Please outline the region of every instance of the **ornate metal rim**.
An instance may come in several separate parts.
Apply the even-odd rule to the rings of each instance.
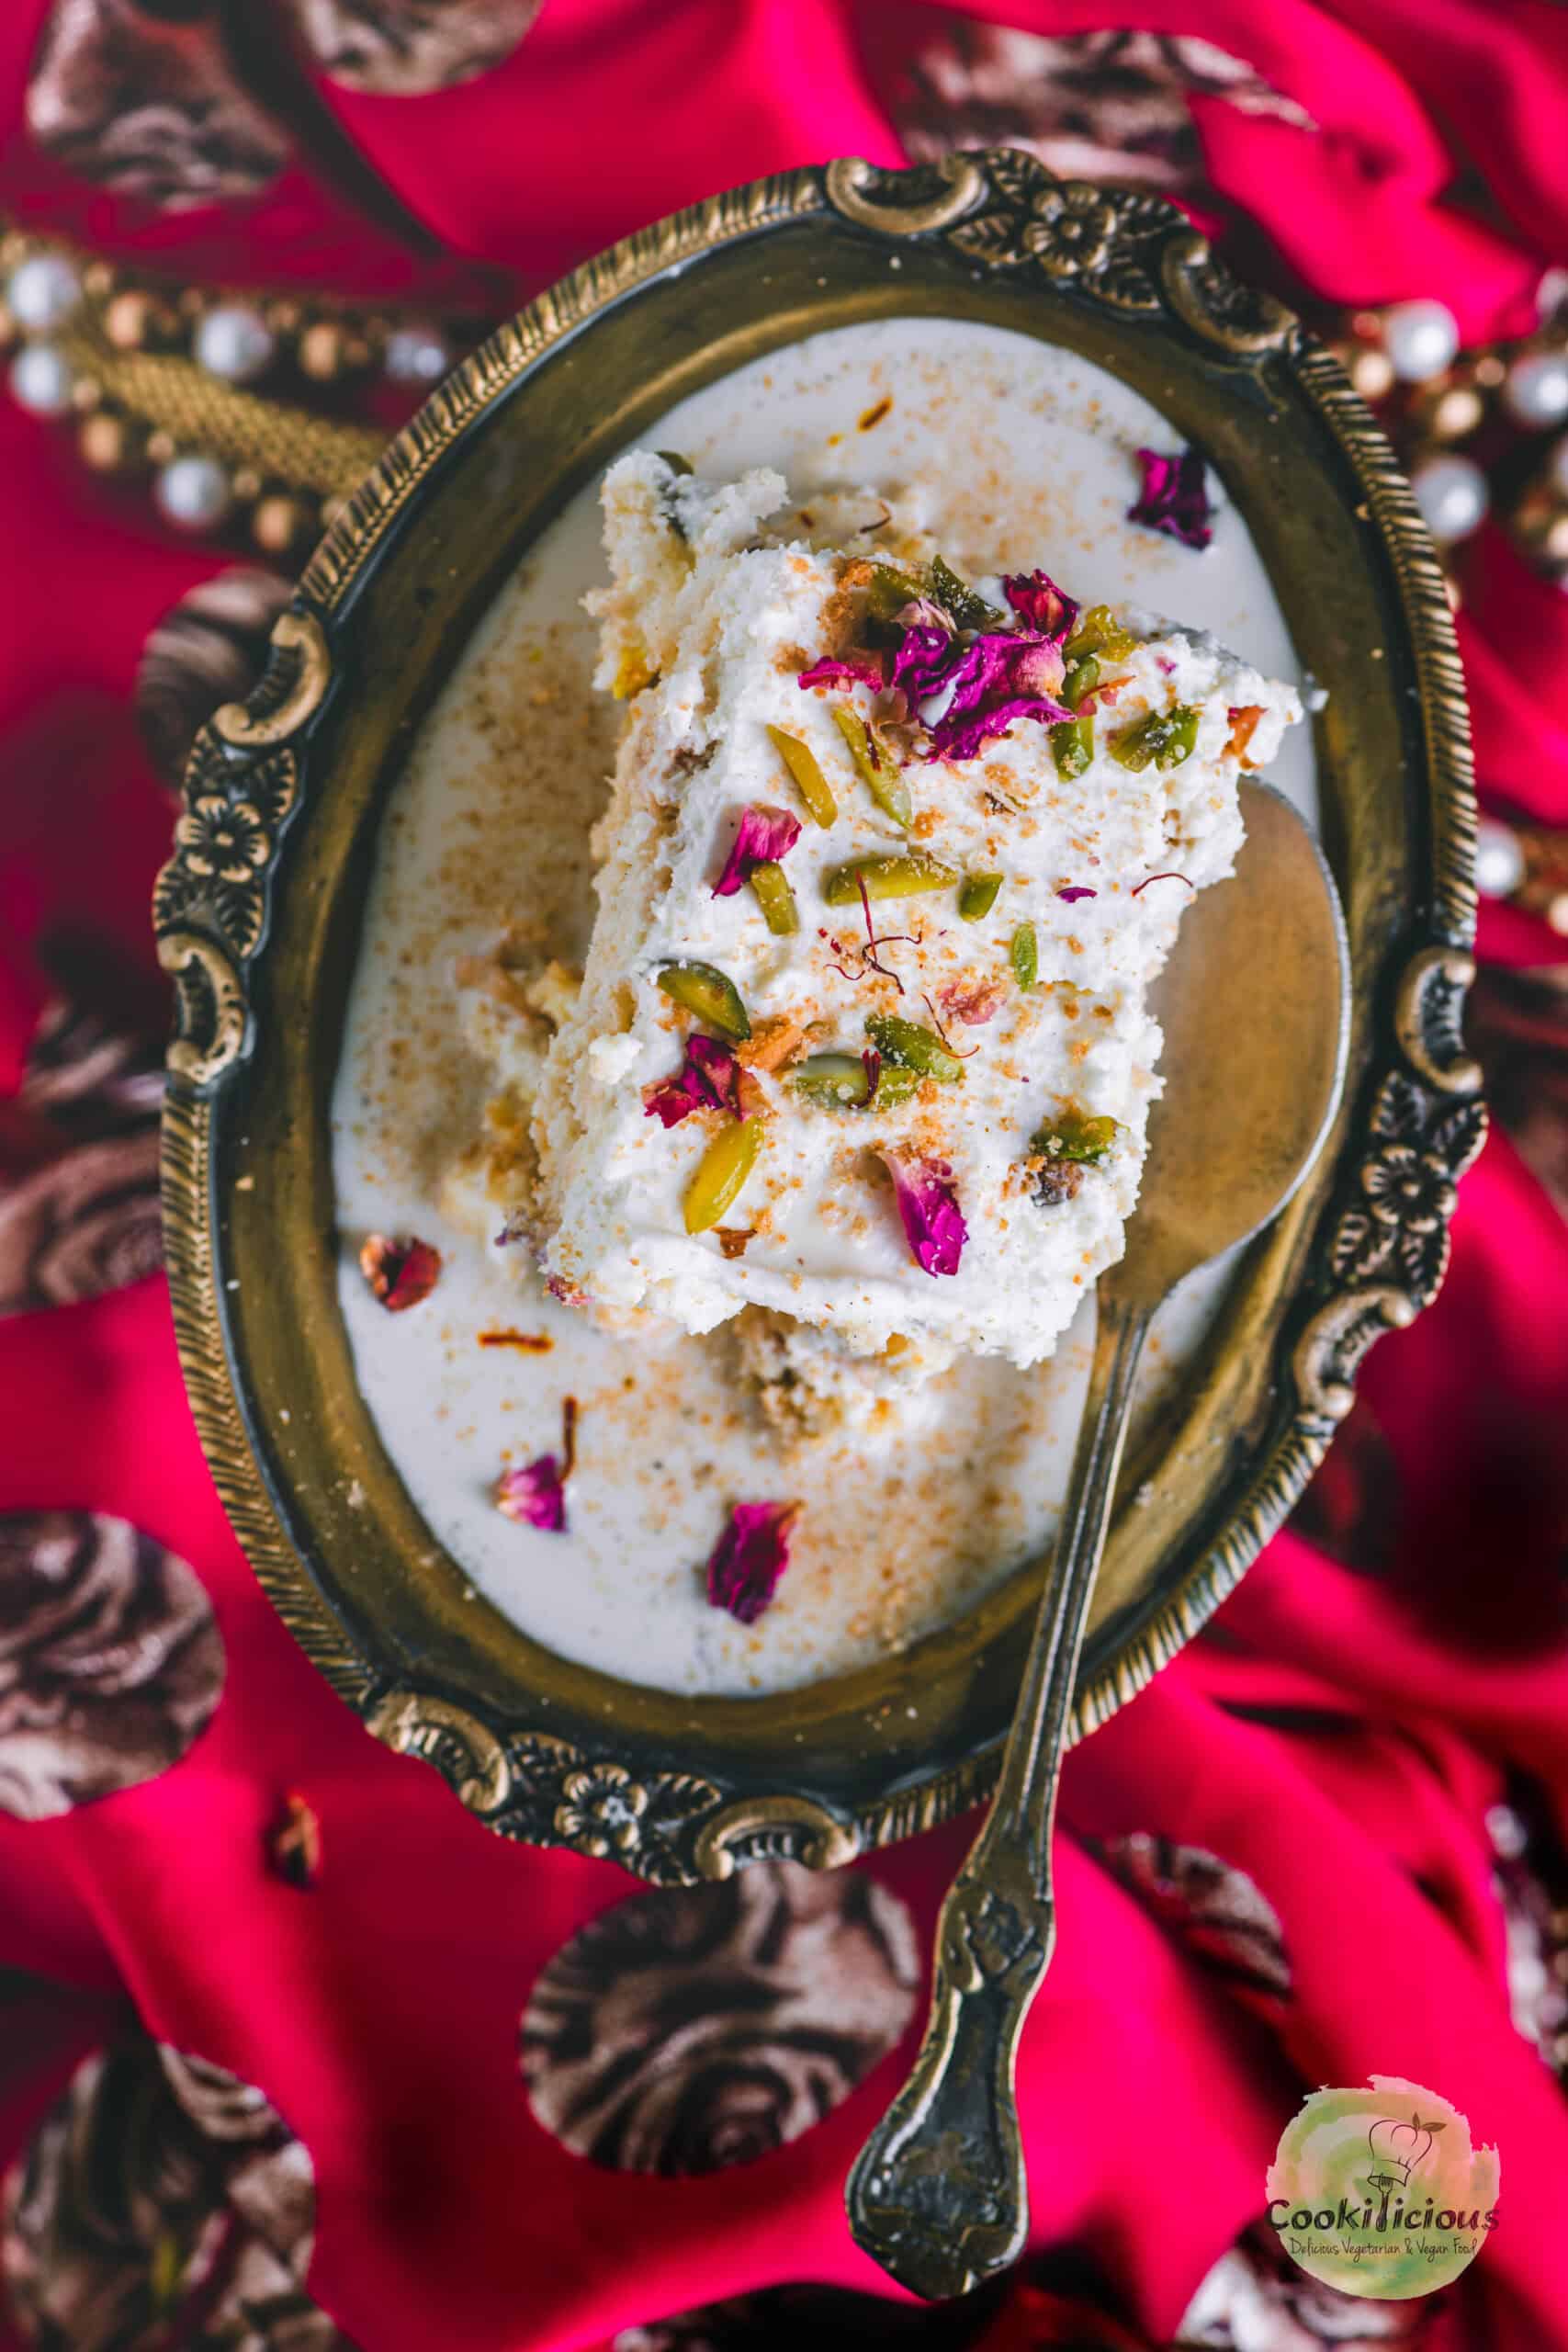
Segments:
[[[222,1206],[214,1185],[214,1124],[223,1093],[255,1046],[254,965],[266,942],[276,862],[300,800],[300,750],[334,683],[328,632],[434,469],[476,421],[548,355],[632,293],[695,255],[830,211],[865,239],[878,268],[888,246],[942,243],[970,265],[970,275],[1043,284],[1089,310],[1186,340],[1240,382],[1284,382],[1315,412],[1355,475],[1371,536],[1392,568],[1418,697],[1429,831],[1423,888],[1407,932],[1336,1193],[1314,1243],[1314,1273],[1280,1363],[1291,1406],[1256,1472],[1178,1588],[1079,1693],[1073,1736],[1089,1731],[1140,1689],[1211,1614],[1296,1500],[1351,1400],[1355,1368],[1375,1338],[1411,1320],[1441,1283],[1453,1184],[1481,1146],[1479,1076],[1459,1038],[1473,926],[1472,771],[1462,678],[1440,572],[1393,454],[1336,363],[1280,305],[1230,278],[1177,209],[1154,197],[1058,181],[1032,158],[1001,149],[907,173],[883,173],[853,159],[753,183],[657,223],[587,263],[502,327],[441,387],[348,502],[302,576],[297,609],[278,621],[268,672],[246,705],[223,707],[193,749],[174,855],[158,881],[154,908],[160,958],[176,979],[177,1029],[169,1054],[164,1185],[169,1269],[182,1362],[197,1428],[231,1522],[270,1598],[310,1657],[383,1741],[433,1762],[472,1812],[506,1834],[615,1858],[659,1883],[726,1876],[740,1860],[784,1853],[826,1867],[945,1818],[984,1795],[995,1776],[995,1744],[844,1814],[793,1792],[736,1794],[693,1772],[628,1770],[540,1730],[493,1726],[448,1697],[389,1679],[322,1594],[283,1529],[246,1430],[219,1275]]]

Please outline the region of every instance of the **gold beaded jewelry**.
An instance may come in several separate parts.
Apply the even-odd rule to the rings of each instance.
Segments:
[[[0,225],[0,348],[10,350],[10,392],[27,409],[73,429],[83,462],[102,475],[148,478],[158,509],[174,526],[199,534],[243,526],[259,550],[283,563],[298,560],[383,449],[384,431],[317,414],[295,397],[382,380],[412,394],[433,387],[486,329],[480,320],[438,322],[295,294],[268,294],[228,288],[177,290],[152,277],[78,253],[60,240]]]

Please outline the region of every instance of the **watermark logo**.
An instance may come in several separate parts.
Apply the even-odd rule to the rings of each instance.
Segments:
[[[1284,2248],[1305,2272],[1326,2285],[1364,2297],[1394,2300],[1427,2293],[1457,2278],[1468,2267],[1497,2220],[1500,2165],[1495,2148],[1472,2148],[1468,2122],[1447,2100],[1402,2078],[1373,2075],[1363,2089],[1322,2088],[1310,2094],[1280,2139],[1278,2156],[1267,2174],[1268,2216]]]

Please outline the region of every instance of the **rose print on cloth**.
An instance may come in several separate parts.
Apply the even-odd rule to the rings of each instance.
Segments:
[[[163,783],[174,793],[179,792],[186,762],[197,731],[223,703],[244,701],[265,668],[272,626],[291,601],[290,582],[252,565],[233,565],[199,583],[175,603],[148,635],[135,679],[135,710],[140,731]]]
[[[160,1050],[152,1041],[119,1033],[96,1015],[62,996],[48,1006],[30,1045],[20,1084],[0,1124],[0,1315],[85,1299],[156,1272],[162,1261],[157,1170],[163,1079]]]
[[[529,1998],[520,2033],[522,2070],[536,2117],[576,2153],[614,2168],[671,2175],[700,2174],[762,2155],[795,2138],[837,2106],[902,2034],[912,2015],[920,1968],[914,1930],[905,1907],[875,1880],[861,1872],[822,1872],[785,1863],[753,1863],[722,1884],[636,1895],[593,1918],[545,1965]]]
[[[34,142],[82,178],[168,211],[254,198],[271,186],[288,161],[295,141],[273,108],[280,81],[287,87],[290,39],[301,85],[317,73],[345,87],[402,97],[450,86],[489,70],[513,51],[536,14],[540,0],[273,0],[265,11],[265,96],[253,92],[244,32],[250,11],[221,8],[209,0],[55,0],[34,54],[27,98],[27,124]],[[300,87],[298,112],[319,145],[324,133],[306,87]]]
[[[189,1566],[121,1519],[73,1510],[0,1517],[0,1812],[35,1821],[144,1782],[180,1759],[209,1720],[222,1688],[225,1655],[205,1589]]]
[[[315,2185],[309,2153],[264,2097],[220,2068],[138,2037],[85,2062],[6,2178],[0,2208],[0,2272],[8,2314],[38,2352],[354,2352],[348,2341],[304,2291],[314,2232]]]
[[[1144,1831],[1098,1841],[1094,1849],[1161,1922],[1174,1929],[1193,1955],[1219,1973],[1257,1993],[1281,1996],[1291,1990],[1292,1973],[1277,1913],[1249,1876],[1207,1851]]]
[[[1490,1109],[1562,1213],[1568,1217],[1568,965],[1519,970],[1491,967],[1478,973],[1467,1007],[1466,1040],[1482,1063]]]
[[[1188,100],[1195,95],[1312,129],[1311,119],[1296,102],[1273,88],[1251,65],[1202,38],[1126,29],[1043,35],[931,13],[931,26],[901,58],[887,98],[910,159],[930,161],[950,151],[1005,144],[1026,149],[1062,176],[1142,183],[1165,190],[1201,186],[1203,156]]]

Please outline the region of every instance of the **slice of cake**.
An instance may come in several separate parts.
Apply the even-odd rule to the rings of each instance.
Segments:
[[[750,1308],[790,1320],[760,1345],[808,1388],[810,1344],[822,1348],[824,1390],[841,1385],[846,1352],[930,1371],[963,1351],[1000,1353],[1021,1367],[1048,1355],[1099,1273],[1118,1257],[1137,1192],[1162,1041],[1145,1001],[1193,892],[1228,875],[1239,842],[1237,772],[1268,763],[1300,701],[1204,637],[1134,611],[1082,610],[1042,572],[969,583],[876,498],[858,500],[871,526],[820,547],[821,514],[784,513],[787,485],[768,470],[710,485],[658,455],[633,453],[611,469],[604,490],[611,585],[594,600],[604,630],[599,681],[628,702],[612,799],[596,838],[600,906],[581,992],[549,1046],[534,1121],[539,1169],[534,1215],[548,1273],[563,1296],[652,1312],[699,1334]]]

